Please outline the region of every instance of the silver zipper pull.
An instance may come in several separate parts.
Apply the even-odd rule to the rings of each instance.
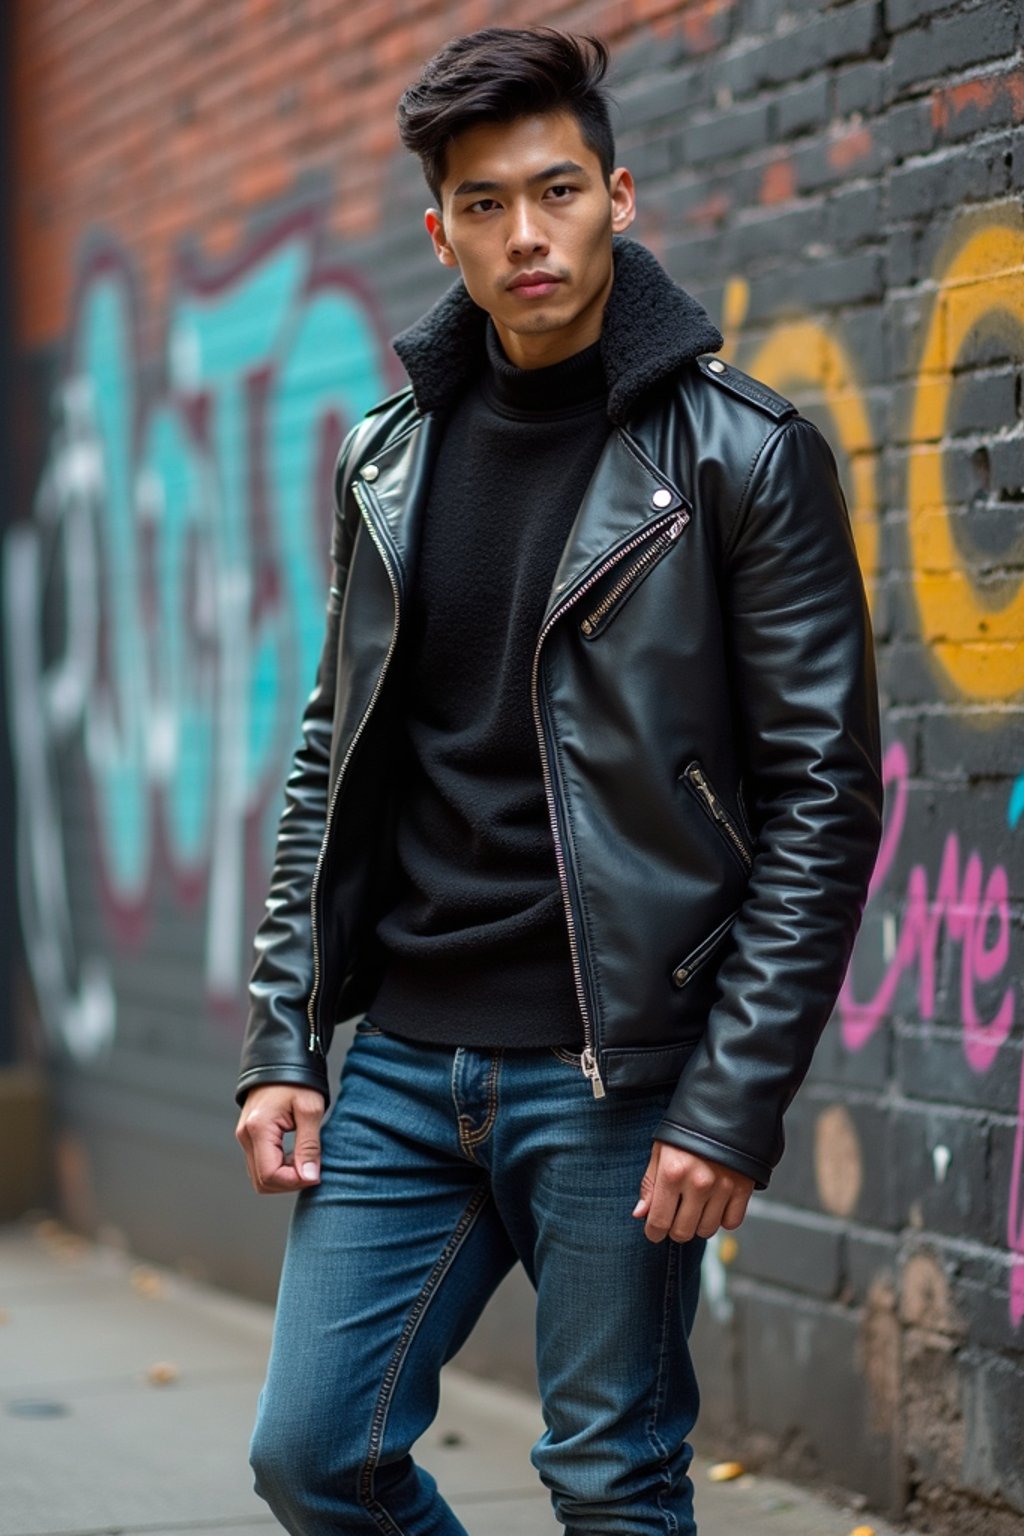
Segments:
[[[691,771],[691,777],[697,785],[717,820],[722,819],[719,801],[700,769],[695,767]]]
[[[581,1052],[580,1063],[584,1076],[590,1080],[592,1085],[593,1095],[596,1099],[604,1098],[606,1092],[605,1087],[600,1075],[598,1065],[593,1050],[588,1046]]]

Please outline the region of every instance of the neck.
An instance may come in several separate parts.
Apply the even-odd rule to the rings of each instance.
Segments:
[[[607,385],[602,364],[600,342],[596,342],[556,364],[543,368],[525,370],[512,363],[503,352],[495,327],[488,324],[486,336],[486,364],[481,381],[485,397],[504,414],[521,418],[541,416],[571,416],[595,406],[603,410],[607,399]]]

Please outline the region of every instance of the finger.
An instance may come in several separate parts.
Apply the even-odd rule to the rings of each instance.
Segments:
[[[283,1148],[285,1127],[275,1120],[254,1119],[250,1124],[251,1163],[256,1187],[261,1193],[298,1188],[299,1178],[296,1170],[286,1159]]]
[[[260,1193],[261,1189],[250,1139],[247,1137],[243,1144],[248,1175],[255,1192]]]
[[[235,1136],[241,1147],[245,1158],[248,1175],[255,1190],[260,1193],[260,1186],[259,1177],[256,1166],[251,1122],[244,1112],[236,1127]]]
[[[293,1193],[302,1187],[302,1182],[294,1167],[285,1162],[280,1167],[275,1174],[261,1182],[258,1187],[258,1192],[262,1194],[285,1193]]]
[[[650,1201],[650,1206],[644,1230],[647,1237],[654,1242],[663,1241],[668,1235],[676,1219],[679,1200],[679,1189],[663,1176],[657,1179]]]
[[[292,1162],[303,1185],[320,1182],[320,1127],[323,1116],[323,1103],[321,1099],[317,1108],[311,1109],[297,1102],[294,1109],[296,1126]]]
[[[697,1167],[690,1172],[680,1191],[680,1202],[671,1226],[670,1235],[676,1241],[684,1242],[692,1239],[713,1191],[714,1177],[706,1168]]]
[[[641,1181],[639,1196],[631,1215],[638,1218],[647,1214],[655,1186],[660,1155],[657,1142],[655,1144],[649,1162]]]
[[[728,1202],[728,1194],[724,1192],[708,1200],[698,1221],[695,1231],[696,1236],[706,1239],[713,1237],[721,1225]]]
[[[735,1191],[728,1202],[722,1220],[722,1226],[729,1230],[734,1230],[740,1226],[745,1216],[750,1197],[751,1190]]]

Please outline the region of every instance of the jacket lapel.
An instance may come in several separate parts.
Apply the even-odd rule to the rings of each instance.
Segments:
[[[545,623],[554,607],[579,586],[611,551],[655,521],[688,504],[683,496],[665,477],[643,461],[634,446],[628,445],[621,431],[612,430],[568,535],[555,576],[545,615]]]
[[[628,443],[622,431],[612,429],[572,525],[555,574],[545,616],[612,551],[651,523],[689,504],[681,492],[661,473],[643,459],[634,443]],[[406,593],[413,578],[432,465],[443,434],[443,420],[429,415],[400,439],[379,451],[369,467],[365,463],[357,474],[363,496],[396,559],[397,575]]]
[[[421,420],[409,431],[377,453],[370,464],[363,464],[357,475],[366,501],[396,560],[397,571],[403,590],[407,590],[414,569],[431,470],[443,431],[443,423],[432,415]]]

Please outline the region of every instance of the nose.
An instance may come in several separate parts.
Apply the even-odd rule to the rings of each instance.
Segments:
[[[510,224],[506,242],[506,251],[510,259],[520,258],[526,254],[547,251],[549,243],[536,216],[536,212],[529,202],[524,201],[513,205],[510,215]]]

